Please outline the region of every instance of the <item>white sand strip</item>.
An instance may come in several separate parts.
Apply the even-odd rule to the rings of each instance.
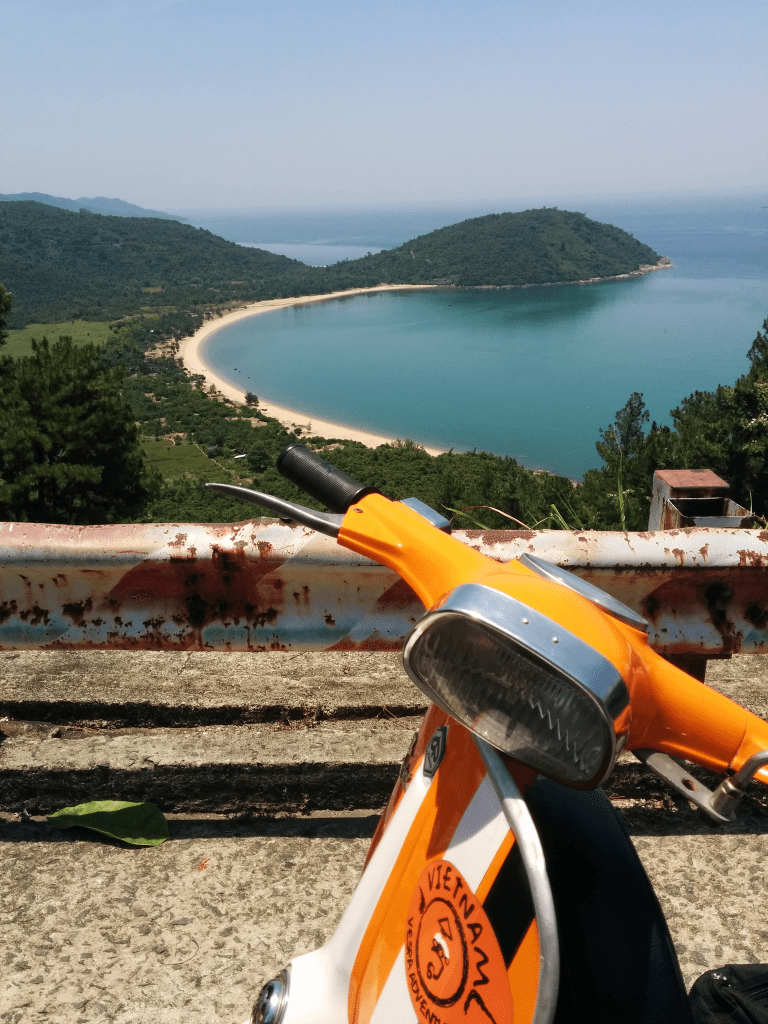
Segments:
[[[220,317],[209,320],[193,335],[180,341],[179,355],[189,373],[203,375],[208,386],[213,385],[226,397],[240,404],[245,404],[245,392],[219,377],[206,361],[201,353],[201,346],[221,329],[237,321],[275,310],[297,305],[330,300],[354,295],[388,290],[421,289],[432,287],[428,285],[382,285],[375,287],[353,289],[325,294],[269,300],[253,303]],[[278,420],[291,431],[299,426],[306,435],[359,441],[369,447],[392,443],[396,439],[346,425],[316,418],[308,413],[265,402],[259,398],[259,411]],[[425,450],[433,456],[446,450],[425,445]],[[259,395],[259,387],[254,385],[253,392]]]

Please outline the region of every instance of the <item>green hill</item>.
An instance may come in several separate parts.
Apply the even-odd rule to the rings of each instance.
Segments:
[[[492,214],[433,231],[395,248],[344,265],[351,276],[392,283],[439,283],[460,286],[513,286],[589,280],[631,273],[643,266],[656,264],[660,258],[658,254],[621,229],[589,219],[584,214],[550,209],[540,209],[516,213]]]
[[[531,285],[605,278],[630,273],[659,261],[657,253],[617,227],[596,222],[581,214],[551,209],[487,215],[434,231],[379,254],[318,269],[280,255],[231,243],[207,231],[167,219],[103,215],[81,210],[77,213],[34,201],[0,202],[0,281],[15,295],[10,327],[77,319],[106,321],[139,311],[153,312],[219,306],[227,302],[318,293],[388,283],[422,283],[469,287]]]
[[[206,231],[173,220],[108,216],[83,211],[76,213],[33,201],[0,203],[0,281],[15,295],[10,327],[21,327],[30,322],[54,322],[79,318],[105,320],[144,308],[214,304],[219,300],[283,292],[284,278],[304,277],[308,270],[302,263],[272,253],[238,246]]]

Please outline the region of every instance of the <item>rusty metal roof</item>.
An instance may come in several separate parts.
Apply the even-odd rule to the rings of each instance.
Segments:
[[[687,490],[691,488],[698,490],[702,488],[714,490],[729,490],[729,484],[710,469],[684,469],[682,470],[656,470],[655,475],[668,484],[671,489],[675,490],[682,489]]]

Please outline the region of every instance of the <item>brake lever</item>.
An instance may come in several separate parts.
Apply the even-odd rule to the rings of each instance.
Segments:
[[[234,485],[215,482],[206,482],[205,487],[210,490],[267,508],[276,513],[280,517],[295,521],[316,531],[335,538],[338,536],[344,517],[340,514],[319,512],[269,494]]]

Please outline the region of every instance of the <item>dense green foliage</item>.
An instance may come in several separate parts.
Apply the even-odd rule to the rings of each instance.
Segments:
[[[0,286],[0,347],[6,343],[7,335],[7,322],[12,306],[12,296],[1,283]]]
[[[0,278],[14,294],[14,311],[10,326],[21,327],[30,321],[45,322],[76,319],[111,320],[138,310],[212,305],[224,301],[300,293],[310,268],[288,258],[228,242],[206,231],[170,220],[103,216],[85,211],[75,213],[34,202],[0,202]]]
[[[12,326],[77,319],[108,320],[136,312],[204,308],[231,302],[320,293],[384,283],[435,283],[463,286],[505,286],[580,280],[624,274],[658,261],[657,254],[620,229],[592,221],[581,214],[549,209],[490,215],[432,232],[392,250],[325,268],[307,266],[295,260],[225,241],[209,232],[170,220],[103,216],[84,210],[77,213],[30,201],[0,203],[0,278],[15,294]]]
[[[679,450],[683,453],[685,467],[700,465],[711,468],[731,483],[732,497],[746,507],[752,507],[764,516],[768,510],[768,319],[765,319],[749,351],[750,370],[732,386],[720,386],[713,392],[697,392],[685,399],[672,413]]]
[[[582,214],[552,209],[539,209],[516,213],[491,214],[437,230],[392,249],[344,265],[351,281],[415,283],[437,283],[461,286],[510,286],[577,281],[621,275],[636,271],[643,265],[655,265],[661,258],[653,250],[619,228],[594,221]],[[340,274],[342,269],[338,264],[333,270]]]
[[[644,426],[648,419],[641,395],[633,394],[623,409],[617,412],[615,423],[602,432],[596,449],[605,463],[603,470],[592,470],[587,473],[580,491],[581,500],[594,511],[597,521],[634,530],[644,529],[647,525],[653,473],[662,468],[710,468],[729,483],[731,498],[764,518],[768,512],[768,322],[766,318],[748,353],[750,370],[731,386],[722,385],[712,392],[694,392],[671,411],[673,428],[661,427],[654,422],[646,434]]]
[[[105,369],[96,346],[75,347],[67,337],[52,345],[44,338],[34,344],[33,355],[19,360],[3,360],[0,372],[0,519],[80,524],[114,522],[135,516],[150,496],[133,413],[121,391],[121,371]]]

